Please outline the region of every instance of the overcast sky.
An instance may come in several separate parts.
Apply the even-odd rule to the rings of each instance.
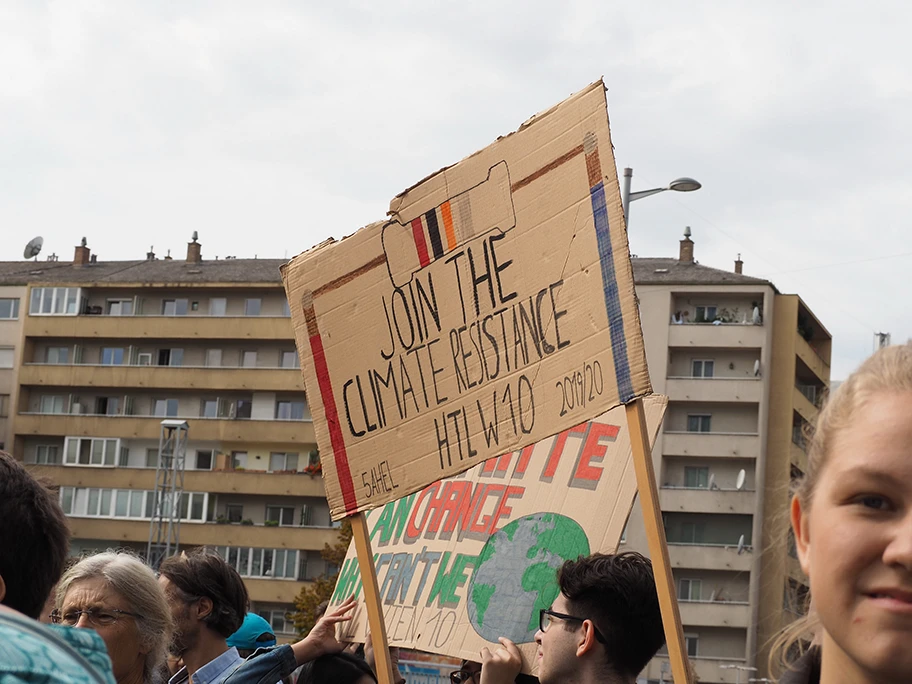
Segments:
[[[42,234],[46,251],[68,260],[82,235],[100,259],[142,259],[148,249],[183,257],[192,230],[199,231],[204,257],[290,257],[328,236],[340,237],[384,215],[394,194],[441,167],[455,162],[603,75],[618,167],[634,167],[634,190],[663,185],[676,176],[693,176],[705,186],[698,193],[664,193],[631,205],[630,250],[641,256],[675,256],[684,226],[692,226],[696,257],[702,264],[729,269],[740,251],[747,274],[771,279],[782,292],[798,292],[834,336],[832,377],[840,380],[870,352],[875,330],[891,331],[895,342],[912,336],[912,241],[909,237],[912,188],[912,50],[908,34],[912,9],[906,2],[538,2],[399,2],[394,0],[310,2],[101,2],[9,0],[0,4],[0,260],[20,259],[27,239]]]

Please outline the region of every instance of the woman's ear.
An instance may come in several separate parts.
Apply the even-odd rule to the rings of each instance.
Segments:
[[[804,508],[798,496],[796,494],[792,499],[790,507],[790,514],[792,529],[794,534],[798,559],[802,569],[806,575],[810,575],[810,545],[811,543],[809,529],[809,510]]]

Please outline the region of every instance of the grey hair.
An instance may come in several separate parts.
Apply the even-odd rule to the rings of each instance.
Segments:
[[[171,612],[165,596],[154,572],[136,556],[129,552],[108,550],[82,559],[65,572],[56,588],[55,603],[57,610],[61,609],[66,595],[73,584],[81,581],[101,577],[128,603],[130,611],[142,616],[136,623],[142,645],[149,649],[144,665],[144,682],[157,682],[166,660],[172,628]]]

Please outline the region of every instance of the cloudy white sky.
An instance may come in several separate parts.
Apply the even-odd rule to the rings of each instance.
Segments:
[[[782,292],[798,292],[834,335],[833,379],[841,379],[871,351],[874,330],[890,331],[897,342],[912,336],[912,242],[909,238],[912,132],[912,50],[908,36],[912,7],[903,2],[598,2],[476,1],[174,2],[7,1],[0,5],[0,260],[17,260],[28,237],[44,235],[46,251],[68,260],[82,235],[101,259],[141,259],[149,248],[182,256],[191,232],[198,229],[205,257],[290,257],[329,235],[339,237],[384,215],[391,197],[430,172],[457,160],[604,75],[618,167],[634,167],[634,190],[665,184],[675,176],[693,176],[705,185],[698,193],[665,193],[631,205],[631,251],[641,256],[674,256],[685,225],[691,226],[700,263],[727,269],[741,252],[747,274],[771,279]]]

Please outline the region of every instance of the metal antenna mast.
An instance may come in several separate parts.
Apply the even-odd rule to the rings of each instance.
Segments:
[[[177,420],[162,420],[161,425],[153,508],[146,557],[150,567],[157,571],[163,559],[178,552],[179,545],[187,438],[189,427],[187,421]]]

